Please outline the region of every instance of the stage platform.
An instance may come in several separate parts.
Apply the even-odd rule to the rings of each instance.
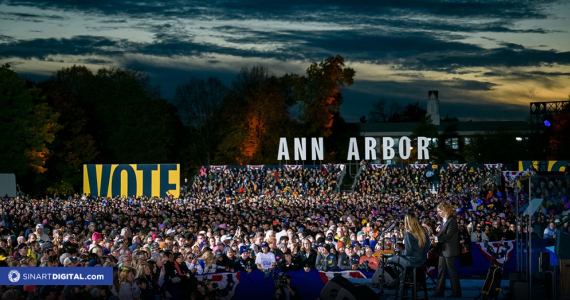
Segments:
[[[461,279],[462,297],[457,299],[473,299],[477,297],[480,293],[485,280],[483,279]],[[377,293],[381,291],[377,288],[371,286],[371,279],[367,278],[365,279],[348,279],[353,283],[357,285],[367,285]],[[395,299],[395,290],[384,290],[384,295],[379,295],[379,299],[386,300]],[[450,299],[445,297],[441,298],[435,298],[431,297],[434,291],[435,286],[432,282],[428,281],[428,295],[429,299]],[[507,293],[509,288],[509,280],[502,280],[501,287],[504,293]],[[447,287],[446,291],[445,296],[449,296],[452,293],[449,285],[449,281],[447,281]],[[423,292],[417,296],[421,299],[423,299]],[[504,298],[501,294],[498,299],[502,299]],[[411,292],[408,293],[411,295]]]

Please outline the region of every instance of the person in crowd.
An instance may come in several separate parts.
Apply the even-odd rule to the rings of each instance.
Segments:
[[[312,244],[310,240],[309,239],[305,239],[302,243],[302,247],[300,251],[300,253],[298,253],[298,261],[299,265],[303,268],[304,271],[308,273],[310,270],[315,268],[315,265],[317,257],[317,252],[312,248]]]
[[[352,268],[351,260],[346,247],[343,242],[340,242],[336,245],[339,249],[338,259],[337,266],[339,269],[346,270],[351,270]],[[350,253],[352,253],[351,251],[350,249]]]
[[[254,259],[250,257],[250,252],[244,245],[240,251],[240,256],[235,262],[235,270],[240,271],[244,271],[250,274],[255,270],[257,269],[257,267]]]
[[[274,300],[303,300],[300,290],[296,287],[291,286],[291,275],[281,273],[277,280],[285,282],[275,289],[274,296]]]
[[[276,265],[276,261],[275,256],[272,252],[269,251],[269,245],[266,241],[261,244],[261,248],[262,252],[256,255],[256,259],[255,263],[256,263],[258,269],[264,273],[265,280],[269,278],[271,272],[275,269]]]
[[[131,270],[127,269],[121,271],[119,278],[119,288],[118,286],[119,294],[119,300],[133,300],[140,299],[140,295],[141,293],[139,288],[134,281],[134,276]]]
[[[488,237],[484,231],[482,231],[482,226],[479,224],[476,225],[476,230],[471,233],[471,242],[489,242],[489,238]]]
[[[461,248],[461,252],[459,256],[460,266],[463,267],[473,266],[472,248],[471,241],[471,236],[468,231],[466,225],[459,225],[459,240]]]
[[[295,271],[296,271],[300,269],[300,265],[298,265],[297,261],[293,260],[293,255],[288,249],[284,254],[283,258],[279,261],[278,266],[278,270],[279,268],[282,272]]]
[[[365,246],[364,249],[364,253],[365,254],[360,257],[360,261],[359,268],[362,269],[369,269],[374,271],[375,270],[379,267],[379,262],[378,257],[373,256],[373,251],[371,247],[369,246]]]
[[[129,269],[136,279],[129,285],[144,285],[153,292],[154,299],[173,295],[173,271],[192,277],[214,273],[218,270],[225,272],[233,271],[254,272],[258,267],[255,262],[269,261],[267,271],[277,267],[268,256],[279,256],[280,268],[288,250],[292,255],[291,262],[309,273],[317,264],[316,245],[322,244],[319,268],[330,269],[333,262],[322,255],[329,246],[328,254],[335,259],[336,269],[359,269],[361,255],[366,256],[367,249],[391,250],[408,234],[403,221],[407,212],[414,212],[430,231],[431,235],[442,238],[435,251],[450,259],[445,240],[450,220],[443,220],[436,207],[441,203],[448,203],[458,224],[466,227],[470,237],[460,229],[463,244],[458,243],[461,259],[469,238],[472,242],[484,242],[490,240],[483,227],[498,236],[513,237],[512,225],[518,226],[523,238],[528,227],[516,223],[515,201],[519,198],[521,207],[540,194],[545,200],[542,207],[531,220],[532,237],[543,236],[552,221],[557,231],[568,231],[570,180],[537,181],[531,188],[531,197],[523,191],[517,195],[512,188],[500,185],[501,169],[486,170],[474,168],[464,170],[451,168],[434,169],[432,181],[439,182],[435,190],[429,188],[425,168],[391,168],[387,170],[372,170],[366,165],[358,179],[353,193],[339,192],[335,188],[341,174],[332,167],[321,168],[254,170],[228,168],[224,170],[204,169],[179,197],[95,197],[90,195],[21,197],[17,198],[0,197],[0,266],[14,266],[121,267],[120,272]],[[115,288],[101,287],[89,289],[89,293],[119,296],[118,272]],[[211,283],[204,288],[206,297],[215,298]],[[192,297],[203,297],[194,293],[200,288],[196,282],[190,285]],[[219,248],[223,255],[219,268],[216,252]],[[264,242],[269,244],[267,253],[262,250]],[[392,224],[397,224],[391,232],[385,230]],[[88,289],[78,289],[76,293],[84,293]]]
[[[485,226],[484,234],[485,233],[489,240],[489,241],[493,242],[494,241],[498,241],[499,239],[499,238],[496,233],[491,227],[491,225],[487,224]]]
[[[197,270],[196,274],[201,275],[212,273],[216,273],[217,267],[216,263],[217,259],[210,248],[206,247],[202,250],[202,254],[201,256],[198,260],[198,265],[194,265],[197,269]]]
[[[337,269],[337,259],[335,255],[331,253],[330,252],[331,248],[330,244],[322,244],[324,245],[319,245],[319,252],[320,252],[317,256],[315,264],[316,269],[320,271],[329,271]]]
[[[556,236],[557,229],[554,222],[550,222],[548,226],[544,231],[543,238],[546,239],[550,240],[554,240]]]

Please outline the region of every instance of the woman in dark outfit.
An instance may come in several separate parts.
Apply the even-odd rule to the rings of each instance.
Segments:
[[[471,240],[471,239],[470,235],[465,226],[466,225],[461,225],[459,229],[459,240],[461,247],[461,252],[459,256],[460,266],[461,268],[474,265],[473,264]]]
[[[404,235],[404,248],[399,255],[391,257],[387,262],[395,265],[396,270],[399,274],[400,282],[400,290],[403,286],[405,277],[405,268],[414,268],[421,267],[426,262],[428,250],[431,245],[427,231],[424,227],[420,225],[414,213],[408,213],[404,219],[404,225],[406,233]]]

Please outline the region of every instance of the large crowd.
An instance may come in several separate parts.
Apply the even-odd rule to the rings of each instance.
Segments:
[[[404,236],[402,219],[407,212],[414,211],[430,234],[434,235],[442,223],[434,208],[441,202],[449,202],[456,210],[460,228],[460,241],[463,246],[461,266],[470,264],[470,242],[496,241],[502,238],[514,239],[517,226],[521,233],[527,232],[526,219],[516,224],[515,200],[522,207],[528,204],[528,188],[515,195],[513,188],[505,187],[490,179],[499,177],[500,170],[442,168],[438,170],[409,168],[367,169],[358,177],[354,193],[338,192],[340,172],[337,168],[309,168],[297,170],[274,169],[254,170],[231,168],[223,170],[202,170],[179,198],[149,198],[145,197],[95,198],[85,195],[56,195],[39,198],[21,197],[0,199],[0,266],[21,267],[113,267],[114,284],[110,286],[1,286],[2,299],[179,299],[218,299],[217,285],[204,275],[222,272],[262,272],[267,280],[271,280],[273,270],[354,270],[359,269],[376,270],[381,263],[374,252],[394,249]],[[545,199],[538,212],[531,220],[531,236],[553,240],[557,230],[568,232],[570,212],[570,176],[556,178],[542,178],[531,185],[532,197]],[[299,291],[288,287],[276,293],[276,298],[300,299]]]

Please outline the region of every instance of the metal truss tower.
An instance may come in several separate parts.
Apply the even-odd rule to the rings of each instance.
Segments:
[[[545,121],[553,122],[554,119],[558,113],[568,109],[570,106],[570,101],[554,101],[550,102],[530,102],[530,120],[532,139],[531,143],[532,147],[531,151],[533,159],[539,160],[538,171],[546,171],[546,162],[550,153],[549,140],[549,135],[548,133],[549,127],[545,125]]]

